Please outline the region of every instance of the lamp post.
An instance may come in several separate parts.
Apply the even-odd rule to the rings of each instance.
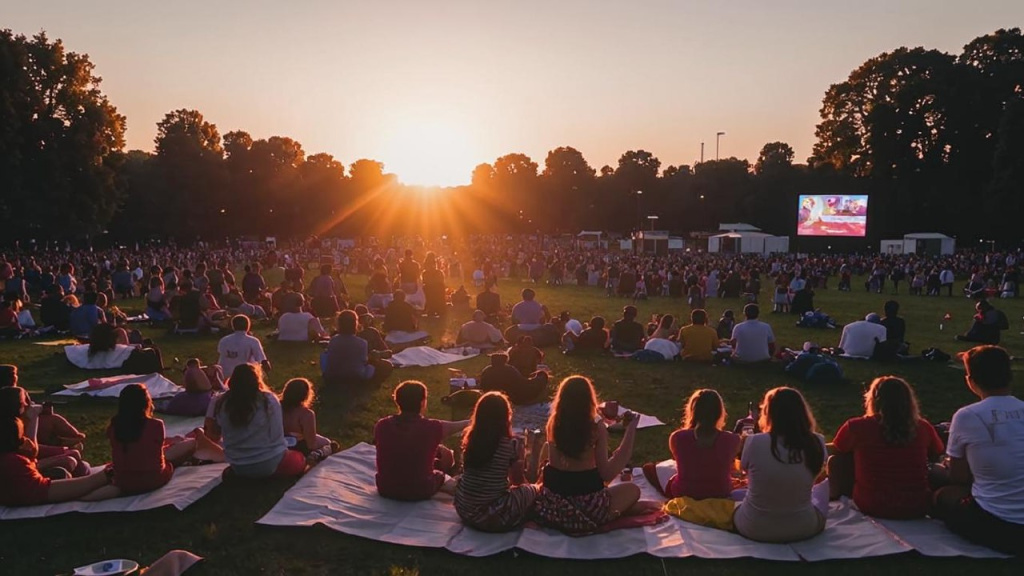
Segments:
[[[655,215],[648,215],[647,218],[650,223],[650,231],[653,231],[654,229],[655,222],[659,219],[659,216]]]
[[[704,150],[705,144],[702,140],[701,144],[701,148],[700,161],[702,164],[704,161]]]
[[[638,241],[642,238],[642,230],[641,207],[641,198],[643,191],[637,189],[636,194],[637,199],[636,203],[637,207],[637,226],[636,233],[634,236],[634,252],[638,251],[637,248]]]
[[[716,161],[719,161],[720,138],[723,134],[724,136],[726,132],[720,131],[716,133]]]

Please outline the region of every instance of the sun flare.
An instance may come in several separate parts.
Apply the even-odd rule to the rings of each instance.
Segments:
[[[381,156],[386,159],[387,170],[396,174],[401,182],[409,185],[446,187],[468,184],[475,164],[469,134],[456,124],[437,120],[411,120],[394,129],[385,140],[386,151]]]

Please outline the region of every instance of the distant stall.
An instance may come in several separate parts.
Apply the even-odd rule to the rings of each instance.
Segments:
[[[781,236],[775,236],[761,232],[747,231],[739,231],[709,236],[708,241],[708,253],[738,254],[758,254],[789,253],[789,237]]]

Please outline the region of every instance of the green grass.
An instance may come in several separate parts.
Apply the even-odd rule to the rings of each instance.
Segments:
[[[116,557],[133,558],[146,565],[173,548],[186,548],[206,558],[194,574],[475,574],[480,573],[657,574],[699,571],[714,574],[735,574],[765,567],[764,561],[660,560],[646,555],[619,561],[565,562],[509,552],[485,559],[463,558],[444,551],[395,546],[343,535],[321,528],[284,529],[255,526],[254,522],[276,503],[293,482],[280,480],[252,484],[234,483],[220,487],[183,512],[159,510],[131,514],[69,515],[30,521],[5,522],[0,562],[4,574],[55,574],[87,562]],[[830,438],[845,419],[861,413],[863,388],[873,377],[891,372],[908,378],[917,390],[925,416],[934,421],[947,420],[958,407],[972,401],[960,370],[925,362],[880,365],[867,362],[843,361],[847,382],[830,388],[809,388],[787,378],[779,367],[729,368],[682,364],[649,365],[608,358],[567,358],[550,349],[546,361],[557,379],[579,372],[592,377],[601,396],[675,424],[684,398],[697,387],[714,387],[724,395],[732,418],[745,414],[747,401],[758,400],[765,390],[780,385],[796,385],[807,395],[823,432]],[[399,370],[387,387],[344,398],[325,398],[317,408],[321,431],[346,446],[371,439],[374,421],[391,411],[389,392],[398,379],[422,379],[431,389],[430,414],[439,418],[452,416],[438,401],[448,388],[446,367]],[[914,352],[934,345],[952,354],[966,347],[953,341],[954,329],[965,329],[973,312],[971,302],[963,298],[924,298],[900,296]],[[859,574],[865,569],[887,573],[945,573],[980,567],[992,573],[1015,570],[1011,562],[924,558],[909,553],[898,557],[813,564],[771,565],[771,569],[805,573]],[[86,374],[71,367],[53,348],[22,341],[0,343],[0,362],[18,364],[23,385],[41,399],[43,388],[84,380]],[[613,321],[626,301],[605,298],[602,289],[540,286],[538,299],[554,311],[567,309],[583,321],[598,313]],[[57,408],[91,437],[85,453],[94,464],[110,458],[102,432],[115,407],[111,402],[82,399]],[[267,383],[278,390],[289,377],[304,376],[317,381],[317,346],[264,342],[274,367]],[[193,355],[208,363],[216,360],[216,337],[170,336],[163,331],[143,330],[162,349],[168,377],[180,382],[180,366]],[[816,304],[843,324],[863,317],[868,311],[879,311],[889,295],[819,291]],[[793,316],[765,314],[782,345],[797,347],[809,339],[826,346],[838,344],[840,330],[796,329]],[[633,463],[665,459],[672,425],[639,432]],[[656,298],[640,304],[641,319],[655,312],[686,314],[684,300]],[[450,339],[461,318],[444,321],[425,321],[435,340]],[[505,279],[499,287],[504,302],[514,302],[524,283]],[[740,311],[741,302],[711,299],[708,313],[716,320],[725,307]],[[1024,315],[1024,301],[997,301],[1012,320]],[[1005,333],[1005,344],[1013,353],[1023,347],[1016,319],[1012,330]],[[483,357],[457,364],[468,372],[479,371],[487,361]],[[347,278],[350,291],[357,293],[365,282],[363,278]],[[947,311],[953,315],[952,325],[940,332],[939,320]],[[262,337],[272,328],[258,325],[253,331]]]

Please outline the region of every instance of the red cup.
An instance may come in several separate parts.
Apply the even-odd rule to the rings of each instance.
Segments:
[[[619,402],[614,400],[610,400],[605,402],[602,412],[603,416],[607,419],[612,420],[617,419],[619,414]]]

